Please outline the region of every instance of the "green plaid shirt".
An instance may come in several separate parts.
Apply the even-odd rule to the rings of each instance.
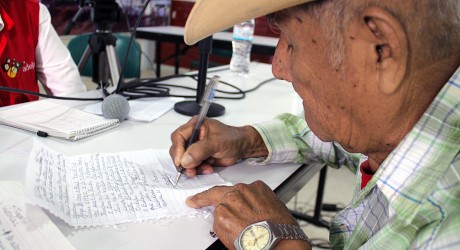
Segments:
[[[357,176],[352,203],[331,220],[330,241],[334,249],[460,249],[460,68],[446,84],[414,127],[382,164],[364,189],[360,189],[361,175],[356,167],[368,157],[361,155],[349,154],[333,143],[321,142],[311,131],[301,117],[283,113],[275,121],[254,125],[264,139],[270,154],[262,163],[283,162],[305,162],[310,159],[320,159],[335,167],[345,166],[354,170]]]

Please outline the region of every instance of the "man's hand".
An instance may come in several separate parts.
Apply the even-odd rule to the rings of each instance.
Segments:
[[[188,139],[190,138],[194,127],[197,121],[197,117],[194,117],[188,122],[180,127],[171,134],[172,145],[170,149],[170,154],[176,166],[182,165],[185,169],[184,173],[190,177],[200,174],[208,174],[213,172],[212,165],[223,166],[229,166],[234,164],[239,160],[243,158],[261,156],[266,156],[268,152],[260,136],[256,130],[250,126],[236,127],[226,125],[216,120],[210,119],[205,119],[201,127],[198,141],[193,144],[188,148],[186,148]]]
[[[233,243],[240,233],[250,224],[264,220],[268,220],[276,224],[289,224],[298,225],[288,209],[277,197],[269,187],[261,181],[257,181],[251,184],[238,184],[234,186],[217,186],[203,192],[190,197],[186,201],[187,205],[193,208],[198,208],[208,206],[215,206],[213,230],[217,235],[224,245],[230,249],[234,248]],[[306,242],[294,240],[282,240],[279,246],[287,244],[292,249],[306,249]]]

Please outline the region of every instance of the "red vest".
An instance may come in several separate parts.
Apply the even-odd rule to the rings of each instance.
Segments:
[[[0,74],[0,86],[16,88],[37,92],[39,91],[35,68],[35,50],[37,46],[39,33],[39,0],[0,0],[0,13],[5,25],[4,29],[0,33],[0,63],[1,67]],[[26,102],[39,99],[38,97],[4,91],[0,91],[0,106],[3,106]]]

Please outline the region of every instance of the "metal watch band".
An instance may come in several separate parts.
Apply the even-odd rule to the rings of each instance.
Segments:
[[[310,240],[304,232],[300,227],[296,225],[286,224],[274,224],[274,227],[278,230],[279,234],[278,236],[282,239],[303,240],[309,242],[310,244]]]

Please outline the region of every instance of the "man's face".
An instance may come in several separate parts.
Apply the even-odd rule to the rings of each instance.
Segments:
[[[341,67],[337,70],[331,65],[327,55],[329,49],[325,43],[323,33],[311,18],[304,13],[298,13],[280,22],[280,38],[273,61],[273,72],[276,77],[291,82],[295,90],[302,99],[307,123],[314,133],[324,141],[337,141],[346,147],[353,145],[353,136],[357,133],[356,129],[362,126],[363,120],[357,118],[357,113],[370,112],[366,107],[365,98],[356,98],[363,89],[356,77],[357,73],[348,63],[352,58],[348,54],[344,63],[347,67],[346,71]]]

